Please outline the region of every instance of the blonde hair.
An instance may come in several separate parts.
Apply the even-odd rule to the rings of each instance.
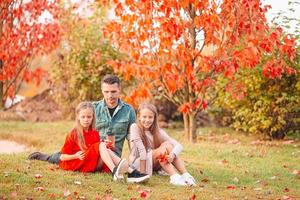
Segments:
[[[76,107],[75,111],[76,115],[75,125],[74,129],[75,128],[77,133],[78,143],[79,147],[83,150],[87,148],[85,142],[85,140],[83,134],[83,128],[80,123],[79,118],[79,112],[82,110],[87,109],[91,109],[93,113],[93,118],[92,122],[89,127],[89,129],[95,130],[96,124],[96,118],[94,108],[91,102],[89,102],[85,101],[85,102],[78,103],[80,104]]]
[[[148,102],[143,102],[145,103],[140,104],[137,111],[137,118],[139,119],[141,112],[141,110],[146,109],[150,110],[154,115],[154,120],[152,124],[149,129],[150,132],[153,136],[154,148],[158,148],[162,142],[160,135],[158,123],[158,113],[156,108],[153,104]],[[145,129],[142,125],[139,120],[137,120],[137,124],[140,130],[139,133],[145,147],[146,147],[147,150],[150,146],[149,142],[145,133]]]

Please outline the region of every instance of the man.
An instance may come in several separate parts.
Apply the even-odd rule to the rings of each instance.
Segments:
[[[131,124],[135,122],[136,118],[135,112],[133,108],[128,104],[124,103],[120,98],[121,90],[120,81],[118,77],[113,75],[105,75],[101,82],[101,88],[104,99],[93,103],[95,109],[96,119],[96,128],[100,133],[100,138],[108,140],[112,143],[115,153],[121,158],[124,141],[127,137],[129,132],[129,128]],[[51,155],[44,154],[40,152],[34,152],[28,156],[28,159],[33,159],[45,161],[59,165],[61,152],[55,153]],[[145,177],[145,174],[141,174],[136,170],[128,175],[128,179],[135,180],[142,180],[143,182],[143,177]]]

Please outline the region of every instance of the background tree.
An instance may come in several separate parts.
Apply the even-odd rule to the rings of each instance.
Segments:
[[[107,60],[113,59],[117,59],[119,55],[110,45],[110,44],[103,39],[101,31],[105,19],[106,11],[100,5],[94,4],[90,4],[85,8],[89,11],[80,12],[76,4],[74,4],[67,10],[66,10],[62,19],[64,26],[65,33],[58,51],[58,59],[54,66],[51,68],[50,77],[55,99],[63,110],[65,115],[71,117],[74,109],[79,102],[83,100],[98,100],[102,98],[102,94],[100,88],[101,79],[105,74],[113,72],[112,68],[106,64]]]
[[[1,107],[3,106],[3,102],[8,96],[13,97],[20,87],[21,83],[24,81],[28,82],[32,81],[37,84],[39,84],[42,77],[46,74],[40,67],[32,71],[29,68],[30,63],[34,57],[47,53],[54,49],[58,44],[60,37],[60,28],[58,20],[60,15],[60,9],[58,0],[54,0],[50,1],[46,0],[33,0],[29,1],[15,0],[1,0],[0,5],[0,64],[0,91]]]
[[[300,48],[299,44],[300,34],[299,30],[300,26],[300,19],[290,17],[295,11],[295,6],[300,6],[300,3],[293,1],[289,1],[289,13],[281,12],[277,13],[272,21],[276,25],[280,24],[287,31],[293,35],[297,42],[296,55],[292,62],[287,63],[298,72],[290,75],[284,75],[278,79],[268,79],[262,75],[260,68],[253,70],[243,69],[236,74],[247,95],[241,100],[227,94],[223,91],[220,92],[212,109],[213,111],[217,111],[215,115],[217,116],[221,116],[226,113],[226,118],[230,117],[231,119],[229,124],[236,129],[253,134],[259,134],[266,137],[278,139],[284,138],[288,133],[295,134],[300,131],[300,125],[299,121],[300,117],[300,67]],[[216,87],[222,88],[226,85],[228,80],[220,78]],[[270,55],[276,58],[276,51],[271,54],[267,55],[263,58],[267,60]]]
[[[230,80],[225,88],[234,95],[240,97],[244,95],[241,85],[235,78],[236,72],[241,68],[252,69],[259,66],[264,76],[271,78],[281,77],[283,73],[292,73],[295,71],[285,63],[295,58],[295,39],[288,35],[284,35],[281,27],[271,30],[268,25],[265,16],[269,6],[262,6],[260,0],[226,0],[222,1],[194,0],[169,1],[161,0],[145,1],[139,2],[128,0],[121,2],[115,0],[115,14],[117,18],[106,26],[105,32],[117,49],[128,54],[128,58],[124,61],[111,61],[110,64],[127,79],[137,79],[139,86],[133,93],[131,97],[132,102],[136,101],[138,96],[149,97],[151,92],[158,89],[161,94],[176,104],[183,113],[185,129],[185,137],[190,141],[196,141],[196,131],[195,116],[201,110],[206,108],[216,97],[218,93],[214,86],[218,77],[222,76]],[[262,59],[264,55],[277,55]]]

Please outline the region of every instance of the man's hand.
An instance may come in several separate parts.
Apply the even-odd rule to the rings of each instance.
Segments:
[[[78,151],[78,152],[74,154],[75,158],[82,160],[83,160],[85,156],[85,152],[81,151]]]

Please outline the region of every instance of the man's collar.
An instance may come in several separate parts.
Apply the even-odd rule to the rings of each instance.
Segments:
[[[125,104],[124,103],[121,99],[118,99],[118,103],[116,107],[114,108],[121,107]],[[105,107],[107,107],[108,109],[108,107],[104,99],[103,98],[104,106]]]

